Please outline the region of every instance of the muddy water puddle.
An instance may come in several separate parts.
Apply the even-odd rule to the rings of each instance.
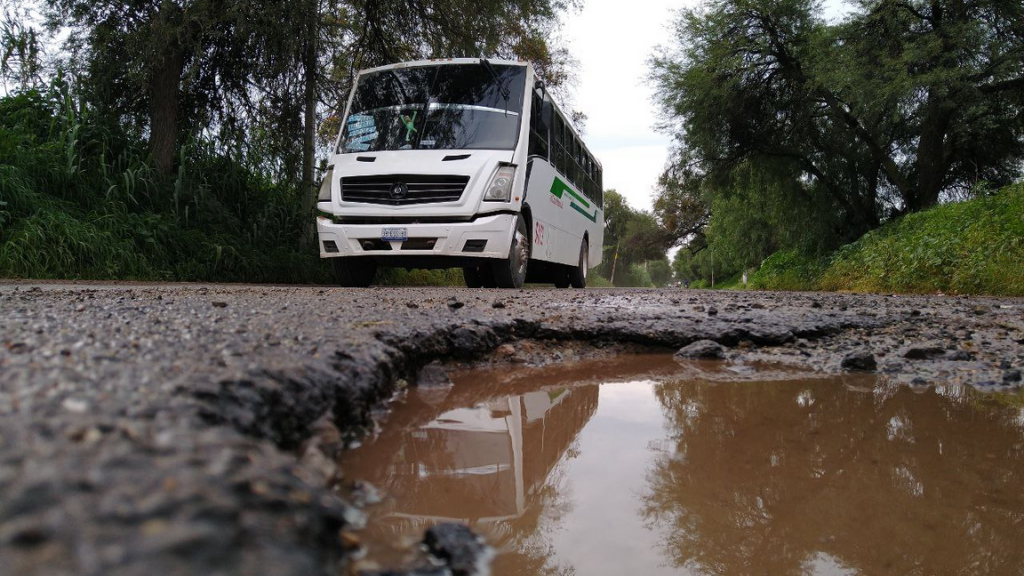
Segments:
[[[369,509],[369,527],[359,534],[368,552],[363,567],[400,568],[413,561],[424,529],[443,521],[462,521],[484,536],[497,552],[492,571],[496,575],[828,574],[1022,574],[1024,564],[1024,409],[958,388],[911,389],[877,382],[871,376],[815,377],[695,364],[682,366],[663,356],[627,356],[560,367],[499,367],[452,373],[453,388],[412,389],[399,400],[377,436],[346,454],[341,463],[346,479],[370,482],[383,498]]]

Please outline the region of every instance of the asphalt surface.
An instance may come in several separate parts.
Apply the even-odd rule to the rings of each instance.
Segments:
[[[329,488],[344,472],[333,463],[347,441],[357,438],[372,424],[371,416],[399,387],[415,382],[421,368],[435,361],[567,362],[580,350],[620,350],[619,345],[674,351],[704,339],[690,353],[719,355],[731,364],[777,363],[823,372],[876,371],[892,381],[913,386],[968,385],[987,390],[1015,390],[1024,368],[1024,300],[660,290],[569,290],[365,289],[173,285],[0,284],[0,574],[303,574],[345,574],[355,541],[348,531],[364,521],[358,500]]]

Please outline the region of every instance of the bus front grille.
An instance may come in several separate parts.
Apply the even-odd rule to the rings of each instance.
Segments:
[[[341,182],[341,200],[347,202],[390,205],[394,206],[459,201],[469,181],[469,176],[441,175],[381,175],[379,176],[362,176],[342,177]]]

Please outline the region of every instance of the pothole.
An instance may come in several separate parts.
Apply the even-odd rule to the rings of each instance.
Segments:
[[[365,551],[355,570],[406,569],[426,562],[418,544],[427,528],[445,522],[465,523],[494,547],[493,574],[688,574],[749,572],[834,574],[875,573],[963,573],[1024,565],[1024,501],[1018,487],[1024,472],[1024,431],[1018,397],[1000,398],[961,388],[912,389],[885,382],[870,374],[830,376],[762,366],[715,362],[677,362],[667,355],[633,354],[548,366],[500,365],[450,371],[451,387],[441,384],[409,389],[395,399],[377,434],[340,457],[346,487],[371,500],[368,526],[351,537]]]

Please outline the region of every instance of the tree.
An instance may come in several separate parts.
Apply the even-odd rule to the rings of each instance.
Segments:
[[[652,74],[665,117],[664,128],[674,133],[685,165],[662,191],[671,203],[672,183],[718,178],[752,160],[777,161],[811,198],[824,194],[834,204],[838,219],[851,231],[870,229],[891,212],[915,211],[935,204],[943,193],[953,194],[983,179],[1003,183],[1019,176],[1024,150],[1024,13],[1018,0],[865,0],[845,23],[828,24],[819,16],[819,5],[812,0],[716,0],[703,9],[683,10],[676,25],[677,47],[652,59]]]
[[[661,259],[653,260],[647,263],[647,268],[651,281],[655,287],[664,287],[673,277],[673,269],[665,255]]]
[[[203,132],[221,137],[223,142],[243,143],[251,127],[275,113],[274,127],[293,132],[284,121],[301,109],[301,99],[288,97],[296,84],[295,71],[300,58],[307,3],[278,0],[237,1],[231,0],[198,0],[184,3],[175,0],[56,0],[49,7],[49,18],[55,27],[71,21],[75,30],[68,44],[74,62],[82,62],[78,71],[89,100],[104,115],[135,125],[140,133],[147,133],[155,165],[165,174],[171,173],[181,136]]]
[[[610,278],[614,276],[622,277],[621,273],[629,270],[632,265],[665,258],[665,253],[670,245],[670,238],[652,214],[630,207],[622,195],[613,190],[607,190],[604,194],[604,217],[605,221],[604,254],[601,273]]]
[[[703,249],[706,244],[705,231],[711,217],[710,197],[702,179],[693,169],[690,163],[681,156],[682,151],[676,150],[676,157],[670,163],[658,180],[656,197],[654,203],[654,214],[673,244],[685,243],[695,250]]]

